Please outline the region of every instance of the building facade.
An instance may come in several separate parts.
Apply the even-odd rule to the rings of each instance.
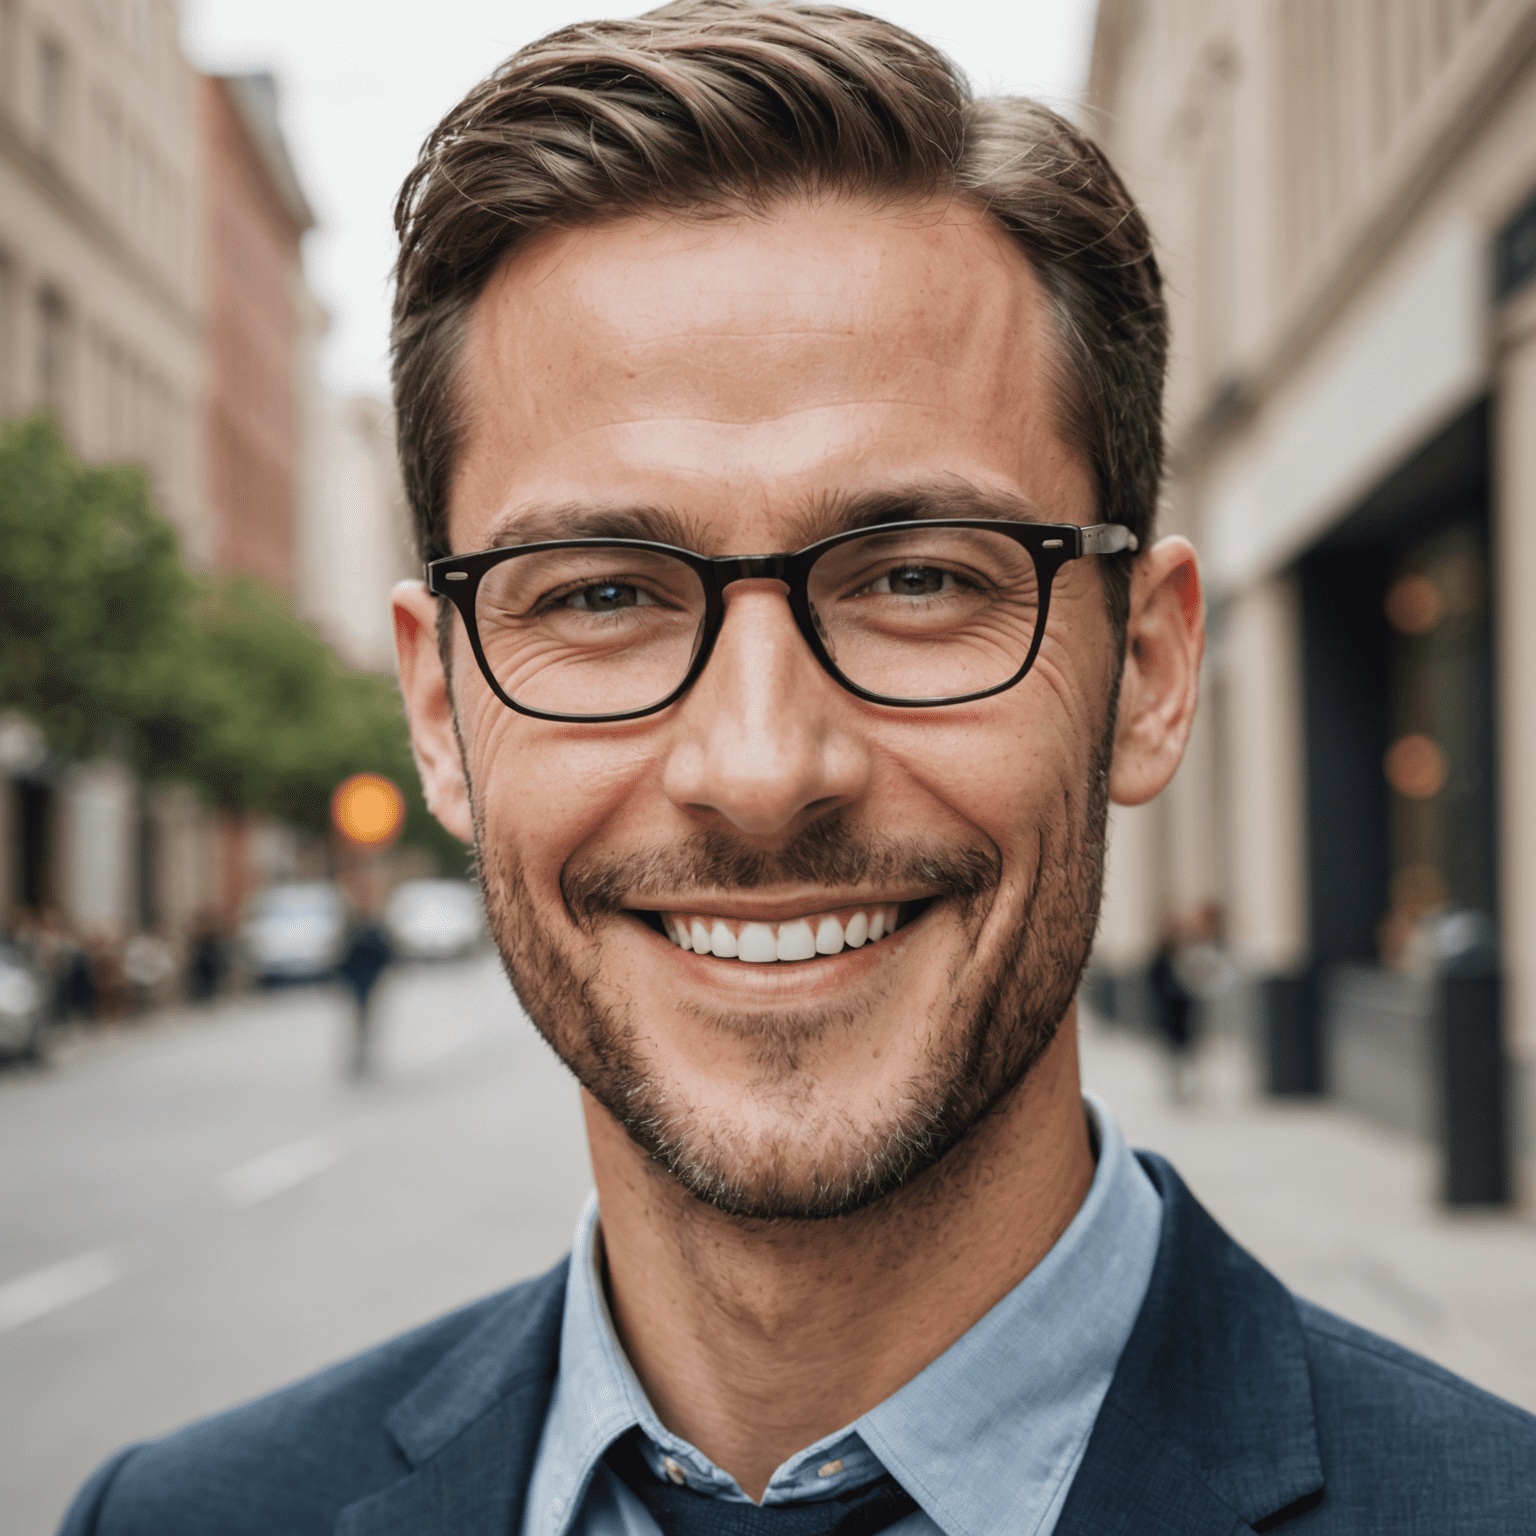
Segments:
[[[203,508],[199,410],[203,381],[197,218],[196,78],[179,52],[177,14],[169,0],[0,0],[0,416],[52,408],[85,458],[100,461],[138,460],[150,471],[158,504],[176,526],[191,560],[204,561],[212,553]]]
[[[185,561],[197,569],[254,574],[302,602],[310,587],[304,560],[335,500],[320,488],[339,480],[334,407],[318,383],[317,346],[326,318],[305,284],[300,239],[313,220],[284,147],[271,76],[199,77],[180,54],[178,13],[170,0],[0,0],[0,418],[51,410],[84,460],[144,464],[156,503],[177,528]],[[181,935],[214,915],[227,927],[251,888],[291,866],[293,838],[282,829],[213,813],[185,785],[143,785],[118,761],[72,763],[33,748],[27,722],[2,715],[0,733],[27,748],[0,754],[0,927],[26,911],[58,910],[79,935],[114,942],[141,928]]]
[[[299,372],[313,356],[302,344],[309,311],[300,240],[314,221],[289,160],[278,123],[275,81],[267,74],[198,79],[205,365],[203,427],[212,563],[221,570],[255,575],[291,594],[296,586],[306,384]]]
[[[1188,761],[1161,802],[1117,815],[1100,963],[1122,973],[1145,960],[1166,917],[1214,902],[1244,972],[1272,1089],[1333,1092],[1399,1130],[1453,1143],[1465,1121],[1527,1181],[1536,1152],[1536,816],[1527,787],[1536,781],[1536,175],[1536,4],[1531,0],[1101,0],[1088,96],[1088,118],[1150,216],[1167,276],[1175,337],[1168,406],[1170,461],[1163,525],[1196,541],[1209,583],[1212,640],[1201,715]]]
[[[310,428],[306,503],[324,514],[308,516],[301,531],[298,605],[342,661],[357,670],[391,674],[396,666],[389,594],[396,581],[422,573],[414,551],[414,537],[399,468],[390,406],[378,397],[360,394],[346,397],[320,396],[307,418]]]
[[[188,560],[203,565],[213,554],[203,489],[201,406],[204,378],[199,245],[196,79],[179,50],[177,13],[169,0],[0,0],[0,417],[52,410],[80,455],[97,462],[137,461],[147,468],[156,502],[176,527]],[[18,907],[59,907],[81,933],[120,932],[138,921],[147,816],[131,776],[116,763],[67,764],[30,751],[6,766],[0,796],[0,917]]]

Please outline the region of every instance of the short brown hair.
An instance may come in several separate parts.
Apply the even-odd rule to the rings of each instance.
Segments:
[[[1049,297],[1063,352],[1061,426],[1096,476],[1101,517],[1128,525],[1146,548],[1154,521],[1162,461],[1161,399],[1168,339],[1160,276],[1145,223],[1100,149],[1059,116],[1027,98],[977,99],[943,54],[892,24],[841,7],[728,0],[678,0],[639,18],[568,26],[519,51],[465,97],[430,135],[396,202],[399,245],[392,333],[393,373],[402,469],[424,559],[446,554],[447,488],[462,427],[454,384],[467,314],[503,256],[543,229],[588,225],[643,211],[705,212],[762,207],[794,193],[862,195],[883,199],[952,194],[986,211],[1018,241]],[[1129,570],[1116,560],[1109,584],[1117,630],[1123,627]]]

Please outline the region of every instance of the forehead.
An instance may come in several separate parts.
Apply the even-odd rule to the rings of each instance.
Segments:
[[[541,507],[639,505],[671,509],[706,544],[737,549],[781,547],[782,524],[832,500],[905,484],[959,481],[1032,504],[1046,517],[1072,516],[1085,476],[1060,441],[1053,410],[1055,339],[1041,290],[1023,254],[990,219],[949,202],[881,208],[850,202],[787,203],[765,214],[701,220],[650,218],[545,234],[511,256],[488,284],[471,316],[459,375],[467,424],[451,487],[450,538],[454,549],[481,547],[494,535],[515,538],[520,513]]]

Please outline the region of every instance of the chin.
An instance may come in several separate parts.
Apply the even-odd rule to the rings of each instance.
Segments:
[[[1000,871],[985,851],[847,842],[853,853],[833,866],[837,835],[822,830],[814,850],[821,866],[791,870],[802,887],[819,873],[818,891],[869,890],[869,902],[829,900],[825,912],[793,897],[787,853],[769,870],[728,848],[725,864],[706,843],[665,882],[653,857],[562,871],[561,900],[535,900],[518,864],[479,842],[487,913],[509,977],[533,1022],[587,1090],[641,1153],[698,1201],[733,1217],[757,1220],[824,1220],[852,1215],[913,1186],[958,1148],[991,1110],[1022,1084],[1050,1046],[1071,1004],[1091,946],[1102,865],[1102,806],[1089,805],[1087,817],[1063,816],[1042,841],[1039,866],[1016,911],[997,910]],[[753,962],[748,945],[761,938],[762,963]],[[881,938],[870,937],[881,909]]]

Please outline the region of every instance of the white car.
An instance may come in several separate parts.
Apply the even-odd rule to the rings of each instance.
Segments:
[[[346,902],[340,890],[330,882],[306,882],[273,885],[260,892],[252,901],[240,930],[240,946],[253,976],[262,983],[317,980],[333,972],[345,950],[348,916]]]
[[[0,938],[0,1055],[39,1060],[44,1054],[48,1021],[47,988],[43,977],[19,949]]]
[[[405,882],[394,891],[386,906],[384,917],[397,957],[408,959],[447,959],[469,954],[480,945],[485,933],[484,913],[478,889],[467,881],[447,879],[425,879]]]

